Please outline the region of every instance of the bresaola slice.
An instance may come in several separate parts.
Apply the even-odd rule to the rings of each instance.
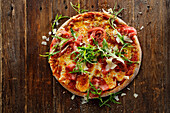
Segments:
[[[55,44],[60,43],[60,40],[55,38],[53,40],[50,47],[50,51],[60,51],[55,55],[51,56],[49,60],[50,66],[54,77],[59,81],[61,85],[74,94],[80,96],[86,96],[89,89],[93,90],[91,84],[97,89],[101,92],[101,98],[109,95],[112,93],[116,93],[124,88],[134,79],[138,72],[140,67],[142,54],[139,42],[137,38],[137,34],[136,30],[132,27],[128,26],[125,22],[117,17],[114,23],[115,28],[121,35],[125,37],[123,41],[125,42],[120,44],[120,37],[117,37],[117,33],[114,30],[109,23],[109,18],[114,16],[109,14],[98,12],[88,12],[74,16],[65,22],[57,31],[55,35],[59,36],[63,38],[68,39],[68,41],[62,44],[61,48],[54,48]],[[96,95],[90,93],[90,98],[96,97]],[[124,45],[125,43],[129,43],[130,47]],[[92,63],[87,60],[95,61]],[[84,54],[81,54],[83,50]],[[88,57],[90,54],[92,57]],[[122,50],[120,49],[125,46]],[[94,58],[90,60],[89,58]],[[74,36],[72,36],[73,34],[74,31]],[[73,30],[71,33],[71,29]],[[51,50],[56,49],[58,50]]]

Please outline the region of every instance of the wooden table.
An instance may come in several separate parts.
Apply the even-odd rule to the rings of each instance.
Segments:
[[[143,113],[170,113],[170,67],[170,50],[170,0],[4,0],[0,0],[0,18],[1,22],[0,31],[0,71],[1,69],[0,78],[0,110],[6,113],[13,113],[11,112],[20,113],[26,112],[39,113],[50,113],[54,112],[61,113],[92,113]],[[74,4],[78,2],[81,3],[82,8],[92,11],[101,11],[101,8],[107,9],[115,7],[114,6],[117,2],[117,9],[126,8],[120,15],[125,22],[137,29],[139,39],[143,53],[143,59],[140,71],[138,75],[133,82],[129,85],[130,91],[125,88],[122,92],[126,93],[127,95],[120,98],[121,105],[110,103],[111,108],[105,106],[100,108],[97,100],[92,100],[87,104],[81,104],[81,98],[77,97],[73,100],[71,100],[72,94],[66,90],[53,78],[47,59],[41,57],[38,55],[43,53],[49,49],[49,47],[41,45],[43,35],[48,35],[48,32],[52,29],[50,24],[54,19],[56,14],[71,16],[78,14],[70,7],[70,1]],[[133,95],[135,92],[139,95],[136,99]],[[47,44],[50,45],[50,40]]]

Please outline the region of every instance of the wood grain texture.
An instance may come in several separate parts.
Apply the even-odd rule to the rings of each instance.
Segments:
[[[28,112],[35,113],[111,113],[115,112],[120,113],[170,113],[170,97],[169,99],[170,91],[170,48],[170,0],[0,0],[0,18],[1,22],[0,29],[0,104],[0,112],[9,113],[13,112],[18,113]],[[121,97],[120,98],[121,105],[110,103],[111,108],[106,106],[99,108],[97,100],[92,100],[87,104],[81,104],[81,98],[77,97],[73,100],[71,100],[72,94],[62,87],[53,77],[47,59],[40,57],[39,54],[42,54],[49,50],[50,40],[47,44],[48,46],[41,45],[43,35],[48,36],[48,33],[51,29],[51,23],[54,19],[56,14],[60,14],[69,16],[73,16],[77,14],[70,6],[70,2],[73,2],[73,4],[80,3],[82,8],[87,9],[90,11],[101,11],[101,8],[107,9],[112,8],[116,5],[116,9],[125,8],[118,17],[123,19],[127,24],[136,28],[138,32],[138,36],[142,49],[143,55],[141,68],[139,73],[133,82],[127,86],[130,90],[125,89],[121,90],[128,95]],[[139,96],[136,98],[132,95],[136,92]],[[59,21],[60,25],[67,19]],[[144,29],[140,29],[143,25]]]

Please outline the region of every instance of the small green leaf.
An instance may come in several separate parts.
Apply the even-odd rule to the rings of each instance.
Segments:
[[[76,41],[78,37],[76,35],[73,29],[71,28],[70,28],[72,36],[75,38]]]
[[[56,23],[56,22],[60,20],[60,19],[69,18],[68,16],[64,16],[60,15],[57,14],[54,21],[52,25],[52,30],[53,30]]]
[[[80,14],[88,11],[89,10],[81,9],[80,8],[80,4],[78,3],[77,5],[73,5],[71,1],[70,3],[71,7],[77,12]]]

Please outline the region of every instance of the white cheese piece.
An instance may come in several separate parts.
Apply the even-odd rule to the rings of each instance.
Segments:
[[[117,65],[113,63],[109,64],[107,64],[106,67],[106,71],[108,71],[110,69],[114,69]]]
[[[56,34],[57,29],[53,29],[53,34]]]
[[[65,78],[65,76],[63,74],[66,72],[62,71],[61,70],[61,74],[59,80],[61,80]]]
[[[47,37],[46,36],[42,36],[42,38],[44,41]]]
[[[42,41],[41,45],[42,44],[43,45],[47,45],[47,42],[46,41]]]
[[[69,46],[68,44],[61,52],[61,53],[66,50]]]
[[[118,50],[118,46],[117,45],[113,47],[113,50],[116,51]]]
[[[122,58],[118,57],[116,59],[124,64],[124,60]]]
[[[83,45],[83,43],[80,43],[80,45]]]
[[[113,59],[113,57],[108,58],[110,59],[106,59],[106,62],[109,64],[111,64]]]
[[[113,12],[112,8],[109,8],[108,11],[109,13],[113,13]]]
[[[140,30],[142,30],[144,27],[145,26],[141,26]]]
[[[82,104],[88,103],[87,98],[88,97],[85,97],[83,98],[82,99],[81,105]]]
[[[113,30],[113,36],[116,36],[117,35],[117,31],[115,30]]]
[[[88,21],[84,21],[84,23],[91,23]]]
[[[58,20],[57,22],[56,20],[56,26],[60,25],[59,24]]]
[[[74,100],[75,96],[74,93],[71,98],[71,100]]]
[[[118,96],[114,96],[115,100],[118,101],[119,101],[119,100]]]
[[[138,14],[142,15],[142,12],[138,12]]]
[[[49,41],[49,38],[46,38],[46,41]]]
[[[106,67],[106,71],[111,70],[109,69],[114,69],[117,65],[112,62],[113,57],[112,57],[108,59],[106,59],[107,64]]]
[[[124,40],[131,43],[133,42],[128,36],[124,36]]]
[[[121,96],[125,96],[126,94],[127,93],[122,93]]]
[[[129,90],[130,90],[130,88],[126,88]]]
[[[60,37],[62,34],[63,33],[59,33],[56,35]]]
[[[102,7],[102,11],[107,14],[109,14],[109,12],[105,11]]]
[[[88,68],[84,62],[82,65],[83,70],[88,70]]]
[[[134,93],[134,97],[137,98],[138,96],[138,94]]]
[[[53,33],[50,31],[49,34],[50,35]]]
[[[117,35],[116,39],[117,43],[120,43],[120,39]]]
[[[129,76],[124,76],[124,79],[129,79]]]

